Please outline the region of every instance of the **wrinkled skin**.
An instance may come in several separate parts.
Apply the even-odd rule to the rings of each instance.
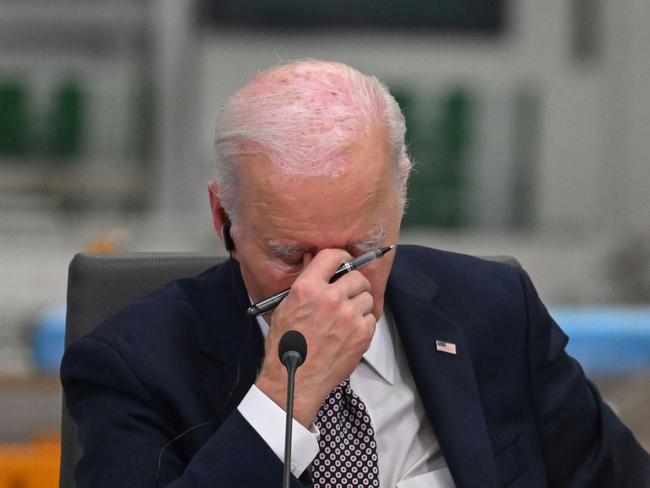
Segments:
[[[241,194],[238,221],[234,223],[232,235],[236,247],[231,256],[239,261],[244,283],[253,301],[258,301],[290,286],[290,295],[270,314],[265,317],[270,324],[270,332],[265,342],[266,353],[262,368],[256,382],[257,387],[281,407],[285,408],[287,375],[277,356],[278,339],[289,329],[301,330],[307,340],[309,351],[307,360],[297,371],[294,418],[306,426],[311,426],[321,404],[333,388],[351,374],[370,344],[377,320],[382,313],[385,288],[394,257],[394,251],[361,269],[347,274],[333,284],[328,280],[341,263],[368,250],[397,243],[401,216],[385,133],[383,126],[374,126],[368,135],[352,144],[344,152],[345,167],[335,175],[293,176],[282,174],[265,155],[242,157],[239,172]],[[225,214],[217,195],[217,183],[210,182],[209,191],[215,229],[222,236]]]

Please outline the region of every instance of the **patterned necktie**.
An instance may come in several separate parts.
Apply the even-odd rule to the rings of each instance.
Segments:
[[[332,391],[319,410],[315,423],[320,432],[319,443],[319,453],[311,465],[311,472],[315,488],[335,488],[349,485],[361,487],[379,487],[378,458],[373,426],[365,406],[359,397],[350,388],[349,380],[345,380]]]

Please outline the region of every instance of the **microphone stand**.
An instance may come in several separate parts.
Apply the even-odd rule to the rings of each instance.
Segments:
[[[283,474],[283,488],[290,488],[291,468],[292,432],[295,379],[296,369],[305,361],[307,354],[307,345],[304,336],[299,332],[295,330],[289,330],[281,337],[278,349],[278,353],[281,363],[287,368],[288,376],[287,393],[286,412],[285,435],[284,465]]]
[[[298,364],[297,358],[292,357],[287,361],[288,381],[286,411],[285,436],[284,464],[283,479],[283,488],[290,488],[291,463],[292,437],[293,406],[294,400],[295,374]],[[291,351],[285,355],[288,355],[296,351]]]

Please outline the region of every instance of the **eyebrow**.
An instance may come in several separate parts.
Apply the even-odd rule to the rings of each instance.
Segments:
[[[366,252],[377,249],[386,236],[386,232],[383,226],[380,226],[378,230],[364,239],[353,243],[348,247],[353,247],[362,252]]]
[[[310,248],[303,246],[286,244],[273,241],[268,241],[267,245],[270,250],[275,256],[282,257],[291,257],[306,252],[310,250]]]
[[[294,257],[302,253],[309,252],[315,253],[317,250],[316,248],[299,245],[290,244],[274,241],[268,241],[267,245],[272,254],[279,257]],[[346,251],[353,248],[361,252],[367,252],[376,249],[386,236],[386,232],[382,224],[376,232],[374,232],[363,239],[352,243],[346,247]]]

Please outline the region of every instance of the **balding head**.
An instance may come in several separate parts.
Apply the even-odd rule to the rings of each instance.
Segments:
[[[216,177],[221,204],[234,222],[238,219],[239,172],[238,167],[243,157],[262,154],[272,161],[276,170],[285,175],[306,176],[330,175],[335,176],[344,172],[348,165],[356,163],[345,156],[346,150],[353,143],[367,136],[373,126],[383,125],[390,153],[400,206],[403,209],[406,197],[406,184],[411,164],[406,152],[404,140],[405,129],[404,120],[398,105],[385,86],[377,78],[367,76],[344,64],[309,60],[294,62],[276,67],[261,73],[231,98],[221,111],[215,138],[216,158]]]

